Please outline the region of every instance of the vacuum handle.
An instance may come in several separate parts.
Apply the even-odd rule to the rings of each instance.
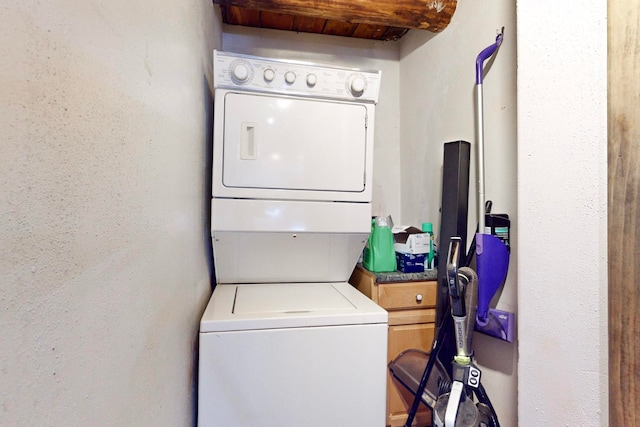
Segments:
[[[459,363],[463,365],[467,365],[471,363],[472,347],[472,341],[476,315],[478,278],[474,270],[468,267],[461,267],[458,272],[459,280],[464,291],[464,298],[466,309],[466,314],[465,323],[460,325],[460,329],[456,329],[456,334],[457,350],[457,354],[454,359]]]
[[[466,313],[464,299],[458,281],[458,268],[460,260],[461,246],[461,238],[456,236],[450,238],[447,265],[447,281],[449,293],[451,309],[451,314],[456,317],[465,317]]]

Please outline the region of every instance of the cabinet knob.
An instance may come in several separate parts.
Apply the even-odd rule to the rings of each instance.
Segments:
[[[423,298],[422,294],[417,294],[416,297],[416,301],[417,303],[421,303],[423,299]]]

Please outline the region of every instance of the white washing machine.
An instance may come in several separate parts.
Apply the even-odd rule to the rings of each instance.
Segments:
[[[216,286],[200,324],[198,418],[199,426],[272,427],[385,426],[387,313],[347,283],[370,231],[374,109],[378,96],[380,73],[214,51],[214,86],[215,90],[212,201],[212,233]]]

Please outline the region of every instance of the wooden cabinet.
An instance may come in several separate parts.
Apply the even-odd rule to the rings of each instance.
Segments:
[[[389,312],[388,355],[388,363],[403,351],[409,349],[421,349],[428,352],[431,348],[435,333],[436,305],[436,295],[437,283],[434,270],[433,275],[375,274],[358,265],[350,278],[350,283],[364,294]],[[386,425],[392,427],[404,426],[413,396],[387,372],[387,416]],[[413,426],[430,426],[431,414],[427,407],[422,404]]]

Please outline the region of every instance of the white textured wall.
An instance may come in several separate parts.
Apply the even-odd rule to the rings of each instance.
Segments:
[[[211,53],[221,36],[211,1],[56,1],[9,1],[1,6],[0,49],[3,53],[0,83],[0,331],[0,426],[184,426],[193,424],[195,403],[195,350],[199,318],[209,295],[207,165],[209,148]]]
[[[521,426],[608,426],[607,357],[607,91],[607,1],[542,1],[518,1],[518,195],[519,249],[518,264],[519,338],[519,418]]]
[[[382,75],[379,102],[376,109],[374,152],[373,199],[373,215],[392,215],[397,224],[401,216],[400,189],[400,177],[399,108],[400,102],[398,72],[399,68],[397,43],[332,36],[259,29],[224,25],[223,48],[228,51],[270,57],[300,60],[372,70],[382,70]]]
[[[137,3],[58,0],[50,3],[16,2],[3,6],[0,45],[4,60],[0,72],[0,171],[0,425],[190,425],[194,415],[194,364],[198,319],[209,294],[208,191],[210,50],[220,46],[217,11],[208,1]],[[518,2],[518,171],[513,163],[515,35],[512,2],[494,0],[481,4],[460,1],[452,23],[441,35],[412,31],[399,44],[267,31],[247,32],[228,27],[224,47],[250,53],[289,56],[383,70],[383,84],[376,125],[374,214],[392,214],[399,221],[416,224],[438,216],[442,143],[453,139],[473,140],[473,59],[491,41],[497,27],[506,25],[506,40],[486,81],[487,197],[494,200],[494,210],[516,214],[513,180],[517,175],[516,267],[512,261],[510,279],[499,303],[514,312],[514,274],[518,277],[519,386],[516,394],[515,350],[510,344],[476,338],[488,388],[505,425],[515,425],[516,395],[520,425],[607,425],[606,248],[606,1]]]
[[[485,175],[486,200],[493,200],[493,213],[508,213],[512,221],[511,258],[507,281],[496,307],[513,313],[517,312],[516,261],[519,254],[518,238],[520,230],[516,205],[516,45],[515,6],[513,2],[502,0],[493,0],[481,2],[460,1],[451,23],[442,33],[435,35],[425,32],[412,31],[401,40],[400,78],[401,100],[401,182],[403,222],[419,225],[422,221],[432,221],[437,235],[440,229],[443,147],[444,142],[463,140],[471,142],[471,158],[468,231],[470,244],[477,222],[476,123],[475,92],[475,61],[479,52],[495,42],[497,31],[505,27],[505,39],[484,79]],[[476,333],[472,339],[477,362],[483,373],[483,382],[504,426],[517,426],[517,343],[510,343]],[[439,250],[446,256],[447,247],[445,241]]]

